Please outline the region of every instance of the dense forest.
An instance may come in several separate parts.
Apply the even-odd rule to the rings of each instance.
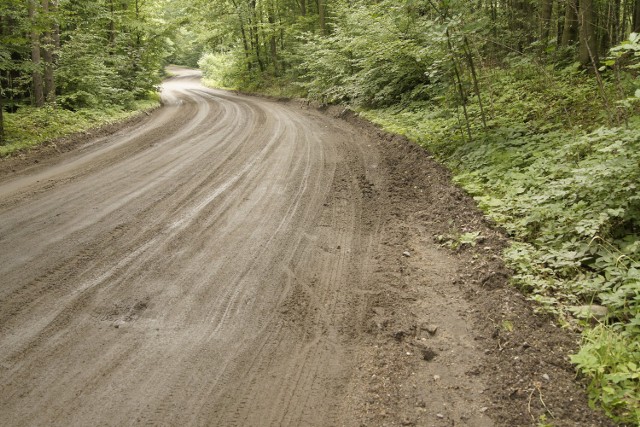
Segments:
[[[118,0],[89,2],[72,0],[3,0],[0,6],[0,110],[5,113],[0,119],[0,141],[4,144],[32,145],[33,140],[60,135],[62,130],[72,131],[92,124],[105,114],[118,117],[116,110],[134,109],[140,106],[140,101],[148,99],[159,83],[166,50],[168,29],[156,16],[157,6],[145,1],[122,1]],[[17,117],[6,113],[18,113]]]
[[[553,313],[563,327],[583,331],[582,349],[571,359],[588,382],[591,399],[621,423],[640,423],[640,78],[640,0],[96,0],[3,0],[0,6],[0,150],[1,155],[71,130],[94,124],[101,117],[115,118],[157,102],[156,90],[168,62],[201,68],[210,85],[281,96],[306,97],[321,104],[342,103],[387,129],[402,134],[419,143],[454,172],[457,182],[475,197],[483,211],[510,234],[513,243],[504,256],[514,273],[513,283],[534,300],[541,311]],[[440,236],[443,245],[454,247],[475,243],[481,236],[470,234]]]

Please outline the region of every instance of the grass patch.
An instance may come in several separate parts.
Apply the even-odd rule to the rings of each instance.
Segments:
[[[72,111],[54,107],[49,105],[41,108],[23,107],[15,113],[5,113],[5,144],[0,146],[0,157],[5,157],[36,146],[48,141],[75,133],[125,120],[143,111],[155,108],[159,105],[159,95],[154,94],[150,99],[136,101],[130,109],[125,109],[112,107],[103,109],[83,109],[76,111]]]

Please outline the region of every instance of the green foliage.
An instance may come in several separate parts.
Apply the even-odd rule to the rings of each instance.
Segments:
[[[416,100],[426,96],[426,86],[430,82],[424,67],[434,64],[433,56],[439,52],[424,48],[420,43],[423,32],[434,33],[433,29],[424,21],[415,20],[401,12],[403,7],[392,1],[384,1],[374,5],[359,3],[338,9],[333,35],[326,37],[309,34],[303,35],[303,42],[299,47],[299,56],[305,58],[300,66],[303,71],[302,84],[312,98],[328,102],[348,101],[358,105],[377,106],[393,104],[406,99]]]
[[[89,32],[79,31],[71,36],[61,50],[56,78],[62,94],[58,100],[63,107],[72,110],[83,108],[95,108],[101,104],[112,105],[128,105],[133,101],[134,97],[132,93],[119,86],[117,68],[127,60],[122,56],[107,57],[97,48],[102,45],[103,40]]]
[[[151,97],[146,100],[134,101],[130,109],[124,109],[117,107],[90,109],[83,109],[72,111],[48,105],[42,108],[25,107],[15,113],[5,114],[5,125],[7,136],[7,140],[5,145],[0,146],[0,157],[11,155],[19,151],[30,148],[51,140],[123,120],[141,112],[157,107],[159,103],[158,97]]]
[[[198,63],[198,65],[202,71],[205,83],[211,86],[223,88],[237,88],[242,78],[242,68],[238,67],[237,61],[240,60],[231,53],[209,53],[202,56]]]
[[[635,425],[640,425],[640,341],[617,334],[609,328],[599,325],[585,334],[582,348],[576,355],[572,356],[572,361],[586,375],[590,378],[589,393],[593,402],[598,402],[610,416]]]
[[[640,363],[637,350],[627,344],[640,340],[640,145],[640,121],[634,104],[618,105],[616,113],[628,123],[619,127],[609,127],[596,84],[591,78],[575,71],[546,69],[542,74],[534,62],[512,60],[510,69],[492,70],[482,88],[491,102],[492,116],[485,131],[478,124],[477,103],[469,104],[473,132],[479,136],[470,144],[461,132],[458,112],[443,100],[411,104],[407,106],[364,111],[364,115],[394,131],[398,131],[421,143],[456,172],[456,180],[473,195],[487,215],[505,228],[513,238],[513,244],[505,252],[506,261],[514,272],[513,281],[546,311],[554,312],[569,326],[589,326],[573,318],[572,308],[586,304],[607,306],[609,314],[597,331],[618,344],[612,349],[623,363],[610,358],[599,358],[603,372],[617,373],[626,362]],[[608,385],[585,366],[584,360],[593,360],[601,346],[588,344],[593,337],[588,331],[576,364],[591,380],[592,398],[602,403],[611,415],[623,422],[637,421],[638,377]],[[625,96],[634,93],[636,81],[632,78],[622,82],[605,74],[605,92],[612,100],[619,91]],[[455,244],[457,239],[449,238],[444,243]]]
[[[475,247],[482,238],[479,232],[467,232],[457,235],[440,235],[435,238],[437,242],[443,246],[453,250],[458,250],[467,247]]]
[[[624,41],[610,50],[610,54],[604,62],[604,66],[612,66],[617,65],[632,70],[640,70],[640,33],[631,33],[626,41]]]

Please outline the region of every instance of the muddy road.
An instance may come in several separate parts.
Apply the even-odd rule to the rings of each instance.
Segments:
[[[110,135],[86,138],[72,150],[59,155],[4,161],[0,190],[0,424],[10,426],[164,425],[259,426],[419,425],[452,426],[535,425],[543,416],[562,425],[609,425],[587,408],[584,393],[565,357],[577,338],[553,326],[551,320],[534,315],[522,297],[506,285],[508,275],[497,255],[505,238],[482,219],[469,198],[450,184],[448,174],[409,142],[386,135],[341,110],[321,112],[297,103],[284,103],[203,88],[194,73],[183,71],[163,85],[164,108]],[[482,243],[454,254],[434,242],[434,235],[481,230]],[[499,328],[507,319],[514,328]]]

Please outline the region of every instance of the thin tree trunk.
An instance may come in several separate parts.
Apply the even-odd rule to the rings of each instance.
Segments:
[[[478,82],[475,66],[473,58],[467,37],[465,36],[463,40],[464,42],[464,49],[471,72],[473,81],[474,89],[479,105],[483,127],[486,131],[487,125],[486,118],[483,104]]]
[[[110,0],[109,6],[110,18],[109,17],[108,34],[109,44],[112,48],[115,46],[116,28],[115,17],[115,13],[114,0]]]
[[[307,7],[306,0],[299,0],[301,17],[302,16],[306,16],[307,12]]]
[[[542,0],[541,6],[540,21],[540,41],[545,48],[549,41],[550,29],[554,3],[553,0]]]
[[[595,27],[593,19],[593,0],[579,0],[579,8],[578,12],[579,20],[579,33],[580,37],[579,62],[583,65],[587,66],[598,62],[597,48],[595,32]]]
[[[633,15],[632,28],[632,32],[639,33],[640,33],[640,0],[635,0],[634,4]]]
[[[46,102],[55,103],[55,90],[56,92],[54,76],[54,53],[55,45],[53,33],[54,29],[53,20],[48,19],[47,29],[43,35],[44,46],[43,47],[44,71],[44,97]],[[50,10],[54,7],[50,0],[42,0],[42,9],[47,18],[50,18],[49,14]]]
[[[473,139],[472,136],[467,108],[467,103],[466,96],[462,82],[458,64],[456,60],[455,55],[451,41],[450,31],[447,28],[446,33],[448,47],[452,58],[454,69],[455,81],[458,92],[461,99],[466,124],[466,128],[470,142]]]
[[[4,76],[2,74],[0,69],[0,146],[5,144],[4,129],[4,115],[3,88],[3,84],[2,86]],[[4,17],[0,14],[0,36],[4,36]]]
[[[318,5],[319,21],[320,27],[322,34],[326,34],[326,0],[318,0]]]
[[[612,16],[610,34],[610,42],[611,46],[617,45],[621,40],[620,22],[621,0],[614,0],[612,7],[613,8],[612,12]]]
[[[0,78],[0,146],[5,145],[4,126],[4,106],[3,97],[2,78]]]
[[[30,31],[31,51],[31,55],[33,70],[32,75],[34,103],[38,107],[42,107],[44,104],[44,91],[43,78],[41,70],[40,34],[37,29],[36,19],[37,15],[36,9],[38,5],[35,0],[28,0],[28,14],[31,27]]]
[[[260,47],[259,29],[257,24],[258,20],[258,17],[256,9],[256,0],[250,0],[249,4],[251,11],[250,31],[252,36],[252,43],[255,50],[256,57],[260,71],[263,72],[265,71],[265,66],[261,58]]]
[[[240,26],[243,44],[246,63],[247,63],[247,70],[250,71],[252,70],[252,64],[250,60],[250,49],[248,45],[247,38],[245,30],[244,25],[241,18],[240,19]]]
[[[565,15],[561,45],[566,46],[572,45],[577,39],[578,30],[577,7],[577,0],[566,0]]]
[[[268,21],[270,25],[269,45],[270,51],[271,60],[273,64],[275,74],[277,77],[279,68],[278,66],[277,49],[277,44],[275,26],[275,18],[270,10],[268,16]]]
[[[245,28],[244,19],[240,9],[236,1],[232,0],[232,5],[234,6],[237,15],[241,33],[244,50],[245,59],[248,71],[250,72],[252,69],[252,63],[250,59],[250,52],[251,52]]]

